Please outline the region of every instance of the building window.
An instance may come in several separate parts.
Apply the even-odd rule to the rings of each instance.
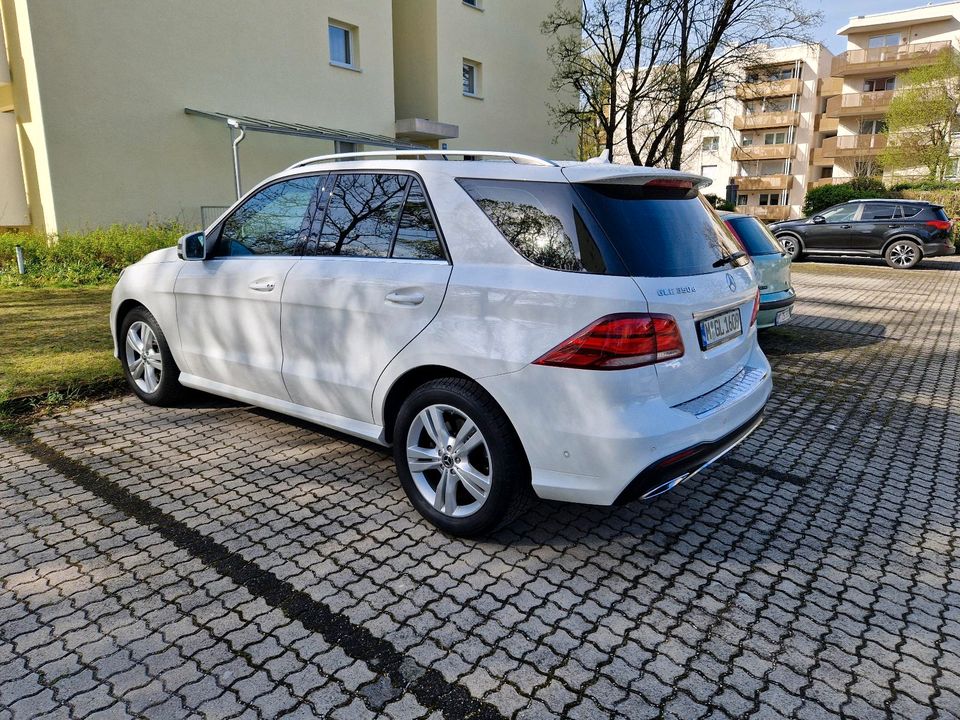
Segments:
[[[786,142],[786,132],[782,131],[770,132],[764,134],[764,145],[783,144]]]
[[[712,180],[716,180],[717,165],[701,165],[701,169],[700,174]]]
[[[464,5],[469,6],[473,8],[480,9],[480,0],[462,0]]]
[[[885,120],[880,119],[861,120],[859,134],[879,134],[887,132],[887,124]]]
[[[361,146],[356,143],[347,141],[335,141],[335,153],[339,154],[360,152]]]
[[[480,63],[464,59],[462,65],[462,80],[463,94],[472,97],[480,97],[481,87],[481,68]]]
[[[719,136],[709,136],[703,138],[702,147],[703,151],[712,152],[717,152],[719,148]]]
[[[775,206],[780,205],[780,195],[777,193],[761,193],[759,196],[759,206]]]
[[[741,145],[745,147],[753,145],[753,136],[745,134],[741,136]]]
[[[865,92],[875,92],[889,90],[894,90],[896,82],[895,77],[884,77],[886,78],[871,79],[865,80],[863,88]]]
[[[897,47],[900,43],[900,37],[899,33],[890,33],[892,34],[879,35],[870,37],[868,43],[869,48]]]
[[[737,199],[737,206],[746,206],[748,202],[748,196],[745,194],[738,194]]]
[[[354,67],[355,52],[354,41],[354,31],[350,28],[339,24],[335,24],[331,21],[328,27],[328,32],[330,55],[330,62],[335,65],[350,67]]]
[[[948,158],[946,173],[947,177],[954,178],[960,176],[960,157]]]

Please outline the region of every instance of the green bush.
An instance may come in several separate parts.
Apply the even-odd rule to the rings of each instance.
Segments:
[[[889,196],[889,192],[880,180],[872,178],[855,178],[849,182],[838,184],[821,186],[808,190],[804,199],[803,212],[805,216],[814,215],[831,206],[851,200],[865,198],[883,198]]]
[[[719,211],[735,211],[736,209],[735,205],[714,194],[705,194],[704,197],[713,207]]]
[[[187,230],[177,223],[146,226],[120,225],[79,233],[63,233],[57,236],[49,236],[37,233],[0,233],[0,286],[22,285],[67,287],[108,283],[115,280],[123,268],[155,250],[175,245],[177,238]],[[18,272],[15,253],[16,244],[23,248],[27,273],[21,277]]]
[[[938,181],[926,179],[928,180],[908,181],[898,183],[892,186],[890,190],[897,191],[915,190],[924,191],[960,191],[960,182],[950,181]]]

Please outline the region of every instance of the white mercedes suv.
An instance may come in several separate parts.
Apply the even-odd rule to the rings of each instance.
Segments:
[[[609,505],[666,492],[736,446],[757,427],[772,387],[770,367],[756,341],[758,285],[752,262],[698,192],[705,179],[668,170],[589,163],[558,163],[509,153],[393,151],[319,157],[299,163],[257,185],[204,232],[186,234],[175,248],[154,252],[125,270],[113,293],[111,319],[115,350],[133,391],[148,404],[175,403],[183,388],[197,389],[296,417],[393,448],[400,481],[414,507],[438,528],[455,535],[481,535],[513,519],[530,497]]]

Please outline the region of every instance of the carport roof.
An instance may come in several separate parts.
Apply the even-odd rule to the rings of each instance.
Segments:
[[[349,131],[277,120],[256,118],[243,115],[231,114],[201,110],[186,107],[183,111],[187,114],[221,121],[227,123],[232,120],[239,127],[247,131],[262,132],[360,144],[370,146],[400,149],[417,149],[423,146],[406,142],[393,137],[367,133]]]

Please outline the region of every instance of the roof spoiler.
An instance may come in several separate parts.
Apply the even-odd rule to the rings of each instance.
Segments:
[[[623,184],[644,185],[652,181],[667,181],[690,182],[694,188],[701,189],[708,186],[712,183],[710,179],[700,175],[665,169],[636,166],[626,166],[603,164],[593,164],[579,163],[574,165],[563,166],[562,171],[569,182],[580,183]]]

